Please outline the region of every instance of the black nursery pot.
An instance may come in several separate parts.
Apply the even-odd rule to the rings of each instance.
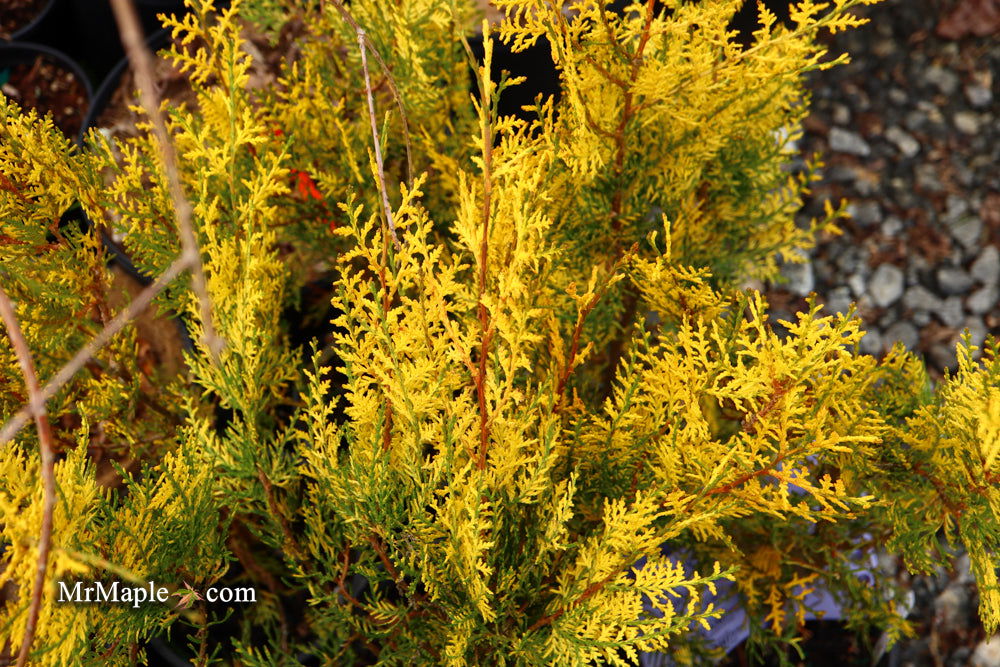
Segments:
[[[29,18],[27,21],[11,30],[9,37],[10,41],[39,41],[40,33],[43,33],[49,18],[53,14],[53,9],[60,0],[47,0],[35,15]]]
[[[104,80],[125,56],[116,21],[109,0],[64,0],[68,5],[60,14],[63,33],[67,46],[93,76],[95,81]],[[162,29],[162,25],[157,17],[159,13],[182,15],[189,11],[182,0],[135,0],[135,6],[145,35],[153,35]]]
[[[76,141],[82,148],[84,138],[88,130],[96,126],[97,120],[108,107],[114,94],[121,84],[122,78],[129,67],[129,61],[123,54],[108,71],[92,96],[92,101]],[[164,47],[168,42],[170,33],[169,29],[160,29],[146,39],[146,45],[149,50],[154,53]]]
[[[26,68],[33,69],[41,57],[42,64],[49,64],[61,71],[72,75],[72,81],[62,77],[57,81],[45,78],[44,73],[37,73],[33,76],[40,82],[48,84],[49,88],[44,95],[38,95],[39,101],[49,100],[49,104],[31,104],[31,98],[36,97],[33,91],[22,90],[21,98],[16,100],[22,107],[33,107],[41,114],[54,107],[60,114],[54,114],[57,124],[69,138],[73,138],[86,121],[94,95],[89,79],[78,63],[62,52],[42,44],[23,42],[0,42],[0,75],[16,88],[18,79]],[[66,114],[61,110],[68,106],[77,113]]]

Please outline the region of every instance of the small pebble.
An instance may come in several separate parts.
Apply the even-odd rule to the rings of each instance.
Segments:
[[[913,132],[918,132],[923,130],[929,119],[926,113],[921,110],[915,109],[907,112],[903,118],[903,123],[907,129]]]
[[[996,303],[998,298],[998,286],[995,284],[988,284],[973,292],[966,301],[966,306],[969,311],[974,314],[983,314],[991,310]]]
[[[844,274],[850,274],[861,270],[867,259],[868,254],[864,248],[856,246],[850,246],[843,251],[838,257],[836,261],[836,265]]]
[[[849,288],[841,286],[834,288],[829,291],[825,305],[827,313],[831,314],[836,313],[846,314],[852,305],[852,296]]]
[[[964,90],[967,99],[972,107],[977,108],[981,108],[988,107],[992,102],[993,98],[992,91],[986,86],[976,84],[974,85],[967,85]]]
[[[879,224],[882,220],[882,214],[881,207],[877,201],[870,201],[853,202],[847,205],[847,211],[853,220],[862,226],[867,227]]]
[[[961,296],[951,296],[944,300],[941,309],[935,313],[944,325],[954,328],[957,328],[961,326],[965,315],[962,303]]]
[[[970,269],[971,276],[980,282],[987,285],[996,284],[1000,281],[1000,253],[996,246],[990,245],[985,247],[972,265]]]
[[[935,164],[923,163],[916,166],[915,171],[916,183],[919,188],[931,192],[939,192],[945,189],[938,176],[938,168]]]
[[[781,275],[787,279],[787,289],[794,294],[801,296],[808,296],[815,288],[815,279],[812,264],[808,262],[802,263],[785,262],[781,268]]]
[[[854,273],[848,277],[847,284],[851,291],[855,297],[860,297],[865,293],[867,286],[865,279],[860,273]]]
[[[904,307],[914,310],[935,311],[942,309],[943,301],[936,295],[926,288],[918,284],[907,289],[903,299]]]
[[[957,221],[965,215],[970,209],[969,203],[966,198],[953,194],[949,194],[946,200],[945,220],[949,223]]]
[[[949,69],[944,68],[938,65],[933,65],[924,70],[924,77],[927,82],[936,87],[946,96],[952,96],[956,91],[960,82],[958,75]]]
[[[973,278],[963,269],[954,267],[945,266],[939,268],[936,273],[938,286],[941,292],[946,295],[952,295],[963,294],[969,290],[974,284]]]
[[[942,632],[948,632],[967,627],[968,621],[968,612],[969,596],[963,587],[951,585],[938,595],[935,601],[935,627]]]
[[[968,111],[960,111],[954,114],[953,120],[955,127],[964,134],[971,135],[975,135],[979,130],[979,118],[976,113]]]
[[[970,663],[973,667],[1000,667],[1000,634],[997,634],[979,643],[973,653]]]
[[[859,134],[842,129],[838,127],[834,127],[830,129],[829,140],[831,150],[837,152],[850,154],[865,157],[871,154],[871,148],[867,143]]]
[[[939,107],[931,101],[926,99],[922,99],[917,101],[917,108],[924,113],[928,121],[932,123],[943,123],[944,117]]]
[[[901,342],[908,350],[913,350],[919,341],[919,334],[917,330],[911,323],[904,321],[900,321],[889,327],[885,332],[885,339],[890,345],[895,342]]]
[[[884,351],[884,346],[882,336],[878,329],[874,328],[867,330],[860,342],[859,347],[861,353],[874,356],[879,355]]]
[[[915,156],[919,153],[921,147],[919,142],[910,134],[895,124],[886,130],[885,137],[896,146],[899,151],[907,158],[911,158]]]
[[[975,250],[979,244],[983,226],[982,222],[977,216],[968,216],[956,222],[949,225],[952,236],[968,251]]]
[[[971,560],[968,554],[963,552],[956,558],[955,563],[956,581],[960,584],[970,584],[976,582],[971,569]]]
[[[849,125],[851,118],[851,111],[845,104],[838,103],[833,106],[832,116],[833,122],[839,125]]]
[[[895,302],[903,295],[904,287],[904,272],[894,265],[886,264],[880,264],[870,278],[868,292],[877,306],[881,308],[887,307]]]
[[[903,221],[894,216],[888,216],[881,225],[881,231],[883,235],[890,237],[897,235],[904,227]]]

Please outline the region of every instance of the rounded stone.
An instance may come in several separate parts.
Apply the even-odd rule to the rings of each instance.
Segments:
[[[829,138],[829,144],[832,151],[866,157],[871,154],[871,149],[867,142],[858,134],[838,127],[834,127],[830,129]]]
[[[866,331],[859,344],[859,349],[861,353],[874,356],[879,355],[884,351],[884,344],[881,332],[877,329],[873,328]]]
[[[907,289],[903,299],[904,307],[918,311],[936,311],[941,309],[942,305],[942,301],[939,297],[923,286],[918,284]]]
[[[941,308],[935,313],[942,323],[951,328],[957,328],[961,327],[965,314],[960,296],[950,296],[944,300]]]
[[[959,76],[954,72],[938,65],[932,65],[924,70],[923,76],[926,82],[938,88],[940,92],[947,96],[953,95],[956,91],[960,83]]]
[[[995,284],[990,284],[982,287],[971,294],[966,302],[966,307],[971,313],[980,315],[990,311],[997,302],[998,298],[998,286]]]
[[[870,200],[848,204],[847,212],[855,222],[862,226],[867,227],[879,224],[883,219],[881,207],[878,202]]]
[[[983,228],[982,220],[975,216],[968,216],[949,224],[951,234],[963,247],[967,251],[973,251],[979,244]]]
[[[953,120],[955,127],[961,132],[968,135],[974,135],[978,133],[980,125],[978,114],[968,111],[960,111],[954,114]]]
[[[969,617],[969,594],[962,586],[951,585],[938,595],[935,601],[935,625],[938,630],[944,632],[949,632],[959,629],[963,629],[968,625]]]
[[[781,274],[787,281],[787,289],[794,294],[801,296],[807,296],[815,289],[815,279],[812,264],[808,262],[804,263],[799,263],[785,262],[781,268]]]
[[[943,294],[948,295],[953,295],[964,294],[973,286],[974,282],[971,276],[965,271],[959,268],[945,266],[938,269],[936,273],[938,286]]]
[[[898,126],[894,125],[886,129],[885,137],[896,146],[897,149],[907,158],[911,158],[915,156],[920,152],[921,146],[918,140]]]
[[[982,108],[987,107],[992,103],[993,97],[992,92],[989,87],[977,84],[975,85],[967,85],[964,90],[967,99],[973,108]]]
[[[991,245],[984,248],[970,268],[970,272],[973,278],[986,285],[997,284],[1000,279],[1000,250],[995,246]]]
[[[1000,667],[1000,634],[996,634],[979,643],[973,653],[970,663],[973,667]]]
[[[905,283],[905,277],[902,269],[890,264],[881,264],[875,270],[869,280],[868,293],[878,307],[885,308],[896,302],[903,294]]]
[[[894,324],[886,330],[884,338],[890,345],[895,342],[899,342],[905,347],[910,350],[915,349],[919,341],[919,333],[915,327],[909,322],[901,321]]]

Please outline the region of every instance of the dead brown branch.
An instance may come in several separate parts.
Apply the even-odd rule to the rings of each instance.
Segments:
[[[399,249],[400,245],[396,232],[391,206],[389,202],[379,135],[378,133],[374,102],[369,72],[367,64],[366,47],[366,34],[360,26],[355,26],[361,58],[362,69],[364,78],[369,116],[373,140],[379,186],[386,218],[386,222],[395,247]]]
[[[405,146],[407,167],[407,185],[412,187],[413,179],[412,154],[408,119],[399,89],[391,71],[381,56],[374,43],[353,17],[341,0],[332,0],[333,5],[342,18],[358,35],[360,40],[367,44],[367,50],[371,52],[386,78],[387,83],[399,111],[403,128],[403,137]],[[366,86],[371,97],[371,86],[367,82],[368,77],[367,68],[364,61],[366,50],[363,45],[361,52],[365,70]]]
[[[188,258],[182,255],[173,262],[162,275],[146,288],[124,309],[117,315],[88,343],[50,379],[40,391],[41,400],[46,401],[51,398],[105,345],[127,324],[146,308],[162,289],[188,268]],[[24,426],[32,415],[30,403],[16,413],[0,430],[0,446],[12,439],[17,432]]]
[[[30,411],[34,417],[38,431],[40,458],[40,474],[43,486],[42,522],[38,541],[38,562],[30,602],[26,626],[16,663],[17,667],[26,666],[39,616],[51,542],[54,509],[56,496],[56,484],[54,472],[55,456],[52,441],[52,432],[31,354],[18,322],[15,309],[6,292],[0,286],[0,316],[3,320],[13,349],[18,360],[29,396]]]
[[[179,174],[177,155],[169,135],[156,90],[153,73],[153,58],[144,41],[141,27],[132,0],[110,0],[117,21],[123,44],[134,72],[135,80],[139,88],[141,103],[152,122],[154,132],[163,159],[168,188],[177,219],[182,249],[181,257],[187,260],[192,276],[192,288],[199,301],[202,329],[201,342],[216,362],[223,346],[223,341],[216,334],[207,283],[192,221],[193,208],[184,193]]]

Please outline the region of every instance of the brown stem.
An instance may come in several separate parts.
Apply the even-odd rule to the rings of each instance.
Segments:
[[[397,588],[404,597],[409,597],[408,592],[408,586],[401,574],[389,558],[386,552],[385,547],[377,536],[373,534],[369,536],[369,542],[375,550],[380,560],[388,573],[395,583]]]
[[[350,561],[350,547],[344,548],[343,565],[339,576],[337,582],[340,593],[354,606],[367,613],[362,603],[352,596],[348,591],[345,582],[348,572]]]
[[[351,14],[340,0],[332,0],[333,5],[345,22],[352,27],[361,40],[367,43],[367,47],[374,57],[384,74],[391,93],[399,110],[403,127],[403,136],[405,145],[407,168],[407,184],[412,187],[413,178],[412,155],[410,134],[408,124],[408,119],[398,87],[391,71],[381,56],[372,40],[356,21]],[[364,66],[365,49],[363,45],[361,51]],[[325,1],[321,0],[321,6]]]
[[[567,606],[559,609],[555,612],[539,619],[528,628],[527,632],[530,633],[544,626],[549,625],[567,612],[575,608],[600,591],[612,580],[620,574],[616,570],[600,581],[592,583],[577,599],[573,601]]]
[[[358,25],[356,30],[361,58],[362,70],[365,83],[366,96],[373,141],[377,172],[377,176],[387,225],[395,247],[400,249],[400,243],[398,239],[390,205],[384,171],[384,167],[376,119],[373,95],[367,61],[365,41],[366,41],[366,32]]]
[[[304,561],[304,555],[297,542],[284,514],[275,499],[273,485],[262,469],[258,466],[258,478],[263,487],[267,504],[270,512],[278,519],[286,544],[286,548],[290,555],[297,560]]]
[[[17,319],[15,309],[6,292],[0,287],[0,316],[3,320],[13,349],[17,357],[29,396],[31,411],[35,419],[39,440],[40,462],[40,472],[43,488],[42,522],[40,528],[36,574],[33,586],[26,625],[16,665],[22,667],[27,663],[39,616],[51,542],[54,510],[56,495],[56,482],[54,473],[55,457],[52,441],[52,432],[31,354]]]
[[[391,448],[391,436],[393,416],[391,403],[388,398],[386,398],[385,405],[385,418],[382,431],[382,450],[388,452]]]
[[[43,401],[50,399],[64,385],[105,345],[129,322],[148,306],[155,296],[168,284],[189,267],[190,259],[182,254],[167,269],[163,274],[147,287],[124,309],[115,317],[41,388],[40,396]],[[0,445],[10,440],[27,422],[32,415],[31,406],[25,405],[0,429]]]
[[[948,510],[958,518],[964,513],[966,506],[964,503],[956,503],[949,498],[946,493],[946,489],[942,481],[936,478],[924,469],[920,463],[913,463],[910,468],[919,475],[931,483],[943,503]]]
[[[575,360],[579,347],[579,343],[582,333],[583,326],[587,317],[602,297],[606,291],[606,284],[604,289],[598,291],[579,313],[577,319],[572,338],[570,351],[566,366],[561,375],[557,384],[554,410],[558,410],[565,388],[574,369]]]
[[[179,173],[177,156],[168,132],[155,86],[152,55],[145,44],[138,17],[131,0],[111,0],[123,45],[130,61],[139,90],[141,103],[153,124],[153,128],[162,157],[170,195],[177,218],[183,257],[187,259],[192,275],[192,288],[199,301],[202,324],[201,342],[209,352],[213,361],[217,363],[224,344],[216,333],[207,283],[192,220],[193,208],[184,193]]]

